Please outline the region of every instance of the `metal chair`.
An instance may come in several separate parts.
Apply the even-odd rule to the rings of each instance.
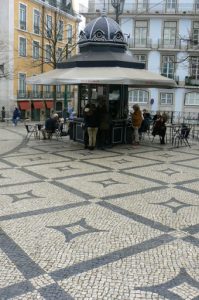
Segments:
[[[37,130],[35,126],[36,125],[29,125],[25,124],[24,126],[25,126],[27,133],[25,139],[30,139],[31,136],[34,135],[34,139],[35,138],[37,134]]]
[[[187,126],[186,125],[182,125],[182,127],[176,130],[173,136],[172,141],[172,145],[175,147],[179,148],[180,144],[182,146],[183,142],[185,146],[189,146],[191,149],[191,147],[188,140],[191,128],[190,128]]]

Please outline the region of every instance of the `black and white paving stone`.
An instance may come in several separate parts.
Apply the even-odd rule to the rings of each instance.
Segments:
[[[62,141],[24,140],[26,134],[23,126],[14,127],[0,125],[1,148],[0,153],[0,300],[30,300],[34,299],[43,300],[99,300],[138,300],[143,299],[188,300],[199,299],[199,145],[194,141],[190,148],[182,147],[176,150],[169,145],[160,145],[156,142],[145,141],[138,148],[127,145],[119,145],[105,151],[96,150],[92,151],[84,150],[82,146],[64,137]]]

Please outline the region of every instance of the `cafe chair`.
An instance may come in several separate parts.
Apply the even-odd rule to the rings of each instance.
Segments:
[[[29,138],[33,135],[35,138],[37,134],[37,131],[34,125],[26,125],[28,124],[25,125],[26,131],[27,133],[25,138],[26,140],[31,139]]]
[[[190,128],[186,126],[183,126],[177,130],[176,131],[173,136],[172,141],[172,145],[175,147],[179,148],[180,144],[182,147],[182,144],[191,148],[190,144],[188,140],[190,133],[191,128],[190,130]]]

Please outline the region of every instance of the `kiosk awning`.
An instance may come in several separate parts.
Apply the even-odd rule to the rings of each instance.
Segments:
[[[50,101],[45,101],[47,109],[48,108],[49,109],[53,108],[53,101],[52,101],[48,100]]]
[[[18,102],[19,105],[21,110],[29,110],[30,108],[30,102],[28,101],[22,101]]]
[[[35,76],[29,77],[26,82],[30,84],[54,85],[67,84],[118,84],[127,85],[135,87],[153,87],[172,88],[176,86],[175,81],[166,77],[160,75],[143,69],[139,69],[116,67],[83,67],[81,68],[77,67],[72,68],[57,69]]]
[[[40,109],[44,108],[43,102],[41,101],[35,101],[34,100],[33,105],[35,109]]]

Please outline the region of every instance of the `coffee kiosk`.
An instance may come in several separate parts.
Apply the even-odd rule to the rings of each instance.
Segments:
[[[45,84],[74,85],[78,86],[77,117],[71,121],[72,129],[71,138],[76,141],[83,142],[84,138],[84,130],[82,129],[83,115],[83,109],[87,103],[94,103],[98,106],[98,95],[104,97],[111,121],[110,140],[112,144],[121,143],[126,143],[128,132],[128,87],[158,87],[169,88],[177,86],[174,80],[173,80],[145,70],[145,64],[136,61],[132,53],[128,51],[125,37],[118,23],[104,14],[88,23],[83,31],[80,32],[78,44],[79,46],[79,53],[58,64],[56,69],[30,78],[26,81],[31,84]]]

